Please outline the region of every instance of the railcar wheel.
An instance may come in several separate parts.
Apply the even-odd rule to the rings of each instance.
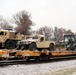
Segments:
[[[26,61],[30,61],[30,58],[29,58],[27,59],[26,60]]]
[[[35,61],[38,62],[40,61],[40,57],[34,57]]]
[[[37,48],[35,43],[31,43],[29,46],[29,50],[36,50]]]
[[[11,40],[10,40],[5,43],[5,47],[8,49],[14,49],[15,47],[15,42]]]

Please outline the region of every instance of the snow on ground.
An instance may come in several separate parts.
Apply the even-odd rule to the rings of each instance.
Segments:
[[[76,75],[76,60],[68,60],[70,61],[66,61],[52,62],[48,63],[36,64],[31,64],[25,65],[27,64],[19,65],[12,65],[8,66],[0,67],[0,75]]]

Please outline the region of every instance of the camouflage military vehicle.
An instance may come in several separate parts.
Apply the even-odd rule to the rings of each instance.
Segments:
[[[8,49],[12,49],[16,47],[17,40],[18,41],[22,39],[22,36],[20,35],[21,34],[14,31],[6,30],[0,30],[0,46],[5,48]]]
[[[36,49],[40,50],[45,49],[54,50],[55,45],[55,41],[46,41],[44,36],[42,35],[38,35],[34,36],[30,36],[29,38],[27,38],[24,40],[19,41],[18,44],[20,46],[24,46],[26,49],[26,47],[30,50],[38,50]]]

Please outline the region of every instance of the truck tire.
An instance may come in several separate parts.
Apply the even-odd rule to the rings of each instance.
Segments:
[[[55,47],[53,43],[51,43],[49,47],[49,51],[50,51],[54,50],[54,46]]]
[[[15,47],[15,42],[11,40],[8,40],[5,44],[5,48],[8,49],[14,49]]]
[[[37,50],[36,44],[35,43],[31,43],[29,46],[29,50]]]

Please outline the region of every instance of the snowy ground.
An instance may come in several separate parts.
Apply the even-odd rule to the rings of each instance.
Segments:
[[[19,65],[12,65],[8,66],[0,67],[0,75],[76,75],[76,60],[68,60],[70,61],[65,61],[53,62],[41,64],[33,64],[25,65],[27,64]]]

